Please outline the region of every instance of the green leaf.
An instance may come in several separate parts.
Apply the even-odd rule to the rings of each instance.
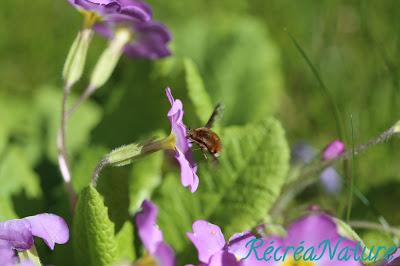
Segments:
[[[201,165],[199,172],[200,182],[199,189],[196,193],[192,194],[181,186],[178,173],[173,176],[169,175],[161,187],[156,202],[160,205],[159,225],[163,229],[166,239],[179,251],[183,250],[187,241],[185,233],[191,230],[192,223],[197,219],[205,219],[220,226],[226,237],[230,237],[233,233],[250,229],[263,219],[278,196],[285,181],[289,162],[289,151],[282,127],[279,122],[271,118],[260,123],[243,126],[228,127],[222,132],[221,137],[223,144],[223,150],[218,166],[211,166]]]
[[[120,168],[110,167],[103,170],[99,179],[97,189],[104,197],[104,204],[108,207],[109,211],[109,217],[111,221],[115,224],[115,231],[119,232],[124,224],[129,218],[129,168]]]
[[[212,220],[220,224],[224,227],[224,232],[228,235],[251,228],[267,214],[270,208],[279,194],[285,182],[289,161],[289,149],[280,123],[273,119],[269,119],[257,125],[250,125],[243,127],[231,127],[224,132],[222,140],[226,148],[224,152],[225,157],[216,171],[208,168],[203,172],[201,172],[203,176],[210,175],[209,179],[214,184],[208,184],[211,193],[219,195],[223,195],[219,201],[211,216]],[[222,175],[224,180],[216,181]]]
[[[195,108],[196,113],[202,123],[202,124],[206,124],[209,118],[209,117],[213,110],[213,106],[210,98],[205,88],[205,86],[198,69],[194,62],[188,58],[184,60],[186,83],[189,97],[193,104]]]
[[[110,220],[108,216],[108,208],[103,204],[103,199],[94,187],[90,185],[83,190],[79,196],[78,202],[76,208],[72,235],[74,248],[74,252],[77,265],[91,265],[96,266],[105,265],[109,265],[114,262],[117,255],[117,243],[114,234],[114,225]]]
[[[17,196],[22,194],[32,200],[32,204],[36,202],[33,199],[41,197],[41,191],[39,183],[39,178],[32,169],[23,151],[18,147],[11,146],[3,155],[0,162],[0,202],[1,200],[0,217],[1,220],[6,219],[16,218],[16,211],[14,204]],[[26,203],[23,208],[27,208]]]

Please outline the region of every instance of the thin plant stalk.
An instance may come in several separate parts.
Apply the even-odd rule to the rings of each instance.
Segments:
[[[62,100],[61,117],[61,123],[60,128],[58,132],[57,139],[58,157],[59,167],[64,183],[66,187],[72,209],[74,209],[76,202],[77,196],[73,189],[71,181],[72,178],[70,169],[69,162],[68,154],[66,146],[66,127],[68,118],[67,115],[67,105],[68,97],[70,93],[71,89],[71,85],[69,83],[65,83]]]
[[[354,137],[354,133],[353,118],[351,115],[351,131],[352,155],[352,161],[351,174],[349,177],[349,181],[350,187],[348,191],[347,209],[346,218],[346,222],[349,222],[351,213],[353,198],[354,185],[355,165],[355,150]]]
[[[89,85],[81,95],[80,97],[73,105],[68,111],[67,114],[67,118],[69,118],[84,102],[93,94],[96,89]]]

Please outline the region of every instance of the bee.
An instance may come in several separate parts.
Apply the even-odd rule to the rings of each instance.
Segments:
[[[188,130],[187,134],[190,141],[197,144],[203,152],[203,153],[207,159],[206,153],[209,153],[215,161],[219,157],[222,150],[222,146],[221,141],[218,135],[213,131],[211,129],[216,119],[222,111],[223,108],[221,104],[218,103],[205,126],[203,127]]]

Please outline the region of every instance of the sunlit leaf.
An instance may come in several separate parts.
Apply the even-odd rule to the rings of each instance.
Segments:
[[[117,243],[114,234],[114,225],[110,220],[108,216],[108,209],[104,205],[102,196],[97,191],[94,187],[90,185],[81,191],[76,208],[72,234],[74,247],[74,253],[76,265],[91,265],[95,266],[102,265],[109,265],[114,262],[117,256]]]
[[[167,240],[179,251],[185,248],[186,239],[185,232],[190,231],[192,223],[197,219],[206,219],[221,226],[227,237],[234,233],[249,229],[263,219],[279,194],[286,179],[286,173],[288,169],[289,153],[283,130],[278,122],[274,119],[268,119],[258,124],[250,124],[245,126],[229,127],[222,131],[221,137],[223,144],[223,150],[218,166],[206,165],[201,166],[199,172],[200,181],[199,190],[193,194],[181,186],[178,174],[168,176],[160,189],[156,200],[160,207],[160,226],[164,231]]]

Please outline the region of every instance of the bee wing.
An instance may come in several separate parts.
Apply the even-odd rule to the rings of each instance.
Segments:
[[[223,111],[224,107],[221,103],[218,103],[214,109],[214,110],[205,126],[207,128],[212,128],[213,125],[217,118],[221,116]]]

